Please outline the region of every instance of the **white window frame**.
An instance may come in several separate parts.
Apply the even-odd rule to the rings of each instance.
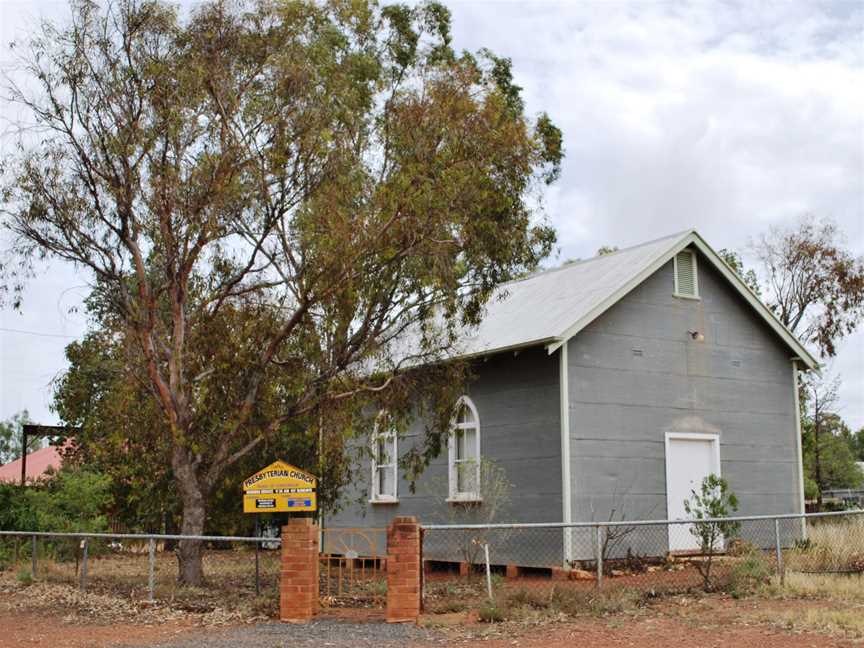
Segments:
[[[481,430],[479,414],[473,401],[467,395],[461,397],[457,402],[448,442],[449,502],[482,502],[482,497],[480,492],[481,466]],[[457,464],[466,461],[457,459],[456,431],[460,429],[472,429],[476,431],[475,437],[476,477],[475,483],[478,490],[474,492],[458,492],[458,483]],[[469,409],[473,417],[473,423],[458,423],[459,414],[463,406]]]
[[[384,430],[380,429],[386,424],[387,412],[381,412],[377,419],[371,441],[371,474],[372,480],[370,502],[376,504],[398,503],[398,437],[394,428],[388,424]],[[379,492],[379,486],[378,473],[379,469],[388,469],[393,471],[393,494],[383,494]],[[391,463],[385,464],[379,464],[378,443],[381,439],[392,440],[392,450]]]
[[[695,251],[688,249],[680,250],[680,251],[673,256],[673,268],[674,286],[673,295],[679,298],[700,300],[698,272],[698,259]],[[688,254],[691,256],[693,269],[694,295],[683,294],[679,292],[678,271],[678,254]]]

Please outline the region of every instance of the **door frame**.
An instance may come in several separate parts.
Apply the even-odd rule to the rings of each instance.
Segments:
[[[715,433],[679,432],[665,432],[665,454],[664,461],[665,463],[667,520],[671,520],[670,515],[671,490],[670,492],[671,476],[670,445],[672,440],[697,441],[707,441],[711,443],[713,447],[712,457],[713,461],[712,473],[721,478],[720,434]],[[671,551],[671,543],[668,536],[671,532],[671,525],[667,525],[667,548]],[[674,525],[683,527],[686,525]]]

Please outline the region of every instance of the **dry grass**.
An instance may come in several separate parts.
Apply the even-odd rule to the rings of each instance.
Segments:
[[[788,610],[784,611],[766,610],[756,612],[749,616],[752,620],[794,631],[812,631],[833,634],[853,638],[864,638],[864,609],[860,606],[839,608],[828,608],[818,607],[802,610]]]
[[[762,593],[772,597],[787,598],[822,599],[864,603],[864,575],[811,574],[787,573],[785,582],[782,586],[776,576]]]
[[[786,553],[786,567],[792,571],[803,572],[859,572],[864,570],[864,515],[845,520],[832,521],[823,521],[808,525],[808,540]]]

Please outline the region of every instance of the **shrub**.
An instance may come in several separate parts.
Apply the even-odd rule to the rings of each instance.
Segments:
[[[21,584],[25,586],[30,586],[33,582],[33,577],[30,571],[26,569],[21,569],[17,574],[17,581]]]
[[[732,595],[738,597],[753,593],[759,587],[769,582],[773,572],[772,567],[762,551],[754,547],[750,547],[738,554],[739,558],[732,567],[729,578],[729,588]]]
[[[506,616],[503,610],[494,604],[487,604],[478,609],[478,617],[481,622],[488,623],[499,623],[505,621]]]
[[[611,588],[598,591],[592,590],[577,589],[572,587],[555,587],[550,598],[551,605],[567,615],[574,616],[582,614],[588,614],[600,616],[619,613],[638,607],[643,602],[643,596],[635,590],[626,588]]]
[[[687,514],[695,519],[689,531],[699,540],[701,552],[705,556],[704,560],[693,562],[702,577],[705,591],[711,591],[713,587],[711,576],[713,558],[723,540],[731,540],[739,531],[741,523],[730,521],[708,521],[712,519],[728,517],[738,509],[737,497],[730,489],[726,480],[714,474],[710,474],[702,480],[699,492],[692,490],[690,498],[684,500],[684,508]]]
[[[545,609],[549,607],[551,602],[550,597],[544,593],[535,589],[531,589],[521,588],[510,593],[507,598],[507,602],[508,606],[517,607],[526,607],[536,609]]]

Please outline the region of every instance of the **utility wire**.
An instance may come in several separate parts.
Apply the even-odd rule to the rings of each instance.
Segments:
[[[78,336],[48,333],[9,328],[0,327],[0,332],[23,334],[41,337],[76,339]]]

